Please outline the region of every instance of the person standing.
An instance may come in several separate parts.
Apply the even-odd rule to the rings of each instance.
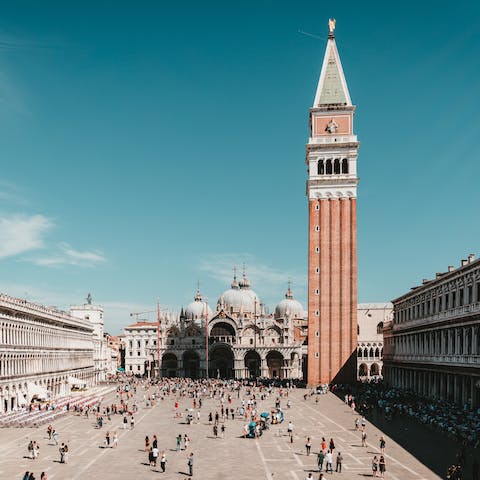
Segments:
[[[28,480],[29,478],[30,472],[28,471],[26,471],[24,475],[22,480]]]
[[[179,434],[176,439],[176,450],[179,451],[181,450],[182,436],[183,435]]]
[[[309,456],[311,451],[311,438],[309,437],[307,437],[306,446],[305,444],[306,449],[306,453],[308,457]]]
[[[131,416],[130,422],[131,430],[135,429],[134,428],[135,422],[133,414]]]
[[[362,435],[361,439],[362,443],[362,447],[367,447],[367,445],[366,441],[367,435],[365,431],[362,431]]]
[[[188,458],[188,462],[187,463],[189,470],[189,476],[193,476],[194,457],[194,456],[193,452],[191,452]]]
[[[40,480],[48,480],[47,474],[46,472],[42,472],[40,478]]]
[[[383,455],[381,455],[379,459],[379,470],[381,478],[383,479],[385,475],[386,469],[385,459]]]
[[[117,448],[118,446],[118,434],[115,430],[113,437],[113,448]]]
[[[221,427],[221,438],[224,439],[225,435],[225,428],[226,430],[225,424],[222,424]]]
[[[160,463],[160,467],[161,467],[163,473],[165,473],[166,469],[166,464],[167,460],[166,459],[166,455],[164,451],[163,451],[161,455]]]
[[[378,470],[379,464],[377,456],[375,455],[372,461],[372,477],[376,478],[378,475]]]
[[[336,458],[336,472],[341,474],[342,470],[343,457],[342,455],[340,451],[339,451]]]
[[[59,449],[60,457],[60,463],[65,463],[64,459],[65,455],[64,444],[62,443]]]
[[[123,428],[124,430],[127,429],[128,421],[127,417],[128,416],[124,415],[123,420]]]
[[[152,462],[154,467],[158,466],[157,465],[157,462],[159,454],[159,452],[158,448],[152,448]]]

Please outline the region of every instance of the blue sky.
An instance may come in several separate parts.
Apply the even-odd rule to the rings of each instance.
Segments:
[[[357,105],[356,129],[361,145],[358,164],[360,181],[358,204],[359,302],[388,301],[471,253],[479,254],[479,199],[480,7],[471,2],[403,2],[395,6],[382,2],[223,2],[43,2],[11,1],[0,4],[0,291],[63,308],[83,301],[88,292],[106,308],[106,328],[115,334],[131,321],[127,313],[152,309],[158,297],[163,305],[176,309],[192,300],[197,281],[213,303],[230,282],[232,265],[245,263],[255,291],[272,308],[282,297],[290,277],[296,297],[306,305],[307,219],[305,149],[308,133],[308,109],[312,103],[324,53],[328,17],[337,18],[337,42],[353,102]]]

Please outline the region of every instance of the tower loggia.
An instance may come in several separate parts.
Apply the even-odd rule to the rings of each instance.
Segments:
[[[355,108],[351,101],[334,36],[335,20],[329,20],[330,30],[319,80],[313,105],[310,109],[310,135],[306,150],[306,161],[308,168],[307,193],[309,208],[308,310],[308,384],[313,385],[321,383],[343,382],[355,379],[355,354],[357,342],[357,228],[356,223],[357,171],[357,155],[359,144],[353,130],[353,120]]]

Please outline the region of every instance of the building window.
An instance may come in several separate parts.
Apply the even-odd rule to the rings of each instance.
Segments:
[[[459,290],[459,306],[463,306],[464,302],[464,290],[463,288]]]
[[[315,313],[316,316],[319,316],[319,310],[316,310]]]
[[[318,211],[319,210],[319,206],[320,205],[316,204],[315,209],[316,210]]]
[[[316,271],[316,273],[319,274],[320,272],[320,270],[317,266]]]
[[[251,337],[250,339],[250,344],[251,346],[254,342],[254,341]]]
[[[137,348],[140,348],[141,347],[141,343],[139,339],[137,342]]]
[[[133,353],[131,350],[129,353],[129,356],[132,356],[133,354]]]
[[[319,295],[319,289],[316,289],[315,292],[316,295]]]
[[[332,159],[328,159],[326,162],[326,174],[331,175],[332,173]]]
[[[334,173],[336,174],[340,174],[340,159],[335,159],[334,162]]]
[[[316,226],[315,227],[315,231],[318,231],[316,232],[320,231],[320,227],[318,225]]]
[[[149,340],[145,340],[145,345],[147,346],[149,344]]]
[[[323,175],[325,172],[324,162],[322,158],[321,160],[318,161],[317,168],[317,174],[319,175]]]
[[[132,348],[133,346],[133,342],[131,339],[129,342],[129,347]]]
[[[131,371],[133,370],[133,366],[131,364],[129,367],[130,372]]]
[[[139,371],[141,370],[141,366],[139,364],[137,367],[138,372]]]
[[[316,247],[315,250],[316,253],[319,253],[320,252],[320,248],[318,247]]]
[[[315,358],[319,358],[319,353],[317,352],[315,352]]]
[[[157,340],[153,340],[153,345],[156,346],[157,344]]]
[[[137,353],[137,356],[140,356],[141,352],[139,350]]]
[[[348,161],[345,157],[342,161],[342,174],[348,174]]]
[[[360,328],[358,323],[357,326],[357,335],[360,335]]]
[[[195,345],[195,339],[192,339],[192,345]]]
[[[171,339],[170,341],[170,345],[174,345],[174,339]]]

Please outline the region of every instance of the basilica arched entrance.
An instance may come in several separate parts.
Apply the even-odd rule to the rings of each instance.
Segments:
[[[260,377],[261,373],[261,359],[259,354],[255,350],[251,350],[246,353],[245,358],[245,367],[248,371],[248,376],[252,378]]]
[[[271,351],[266,355],[267,365],[268,369],[270,378],[279,378],[279,379],[283,378],[283,373],[282,369],[283,361],[283,356],[280,352],[276,351]]]
[[[210,356],[209,365],[210,363],[209,373],[210,377],[217,378],[234,378],[234,357],[232,349],[226,345],[218,345],[212,349]]]
[[[162,358],[162,377],[174,377],[178,376],[177,372],[178,364],[177,357],[172,353],[165,353]]]
[[[200,359],[198,353],[192,350],[187,350],[183,355],[183,366],[185,374],[185,377],[195,379],[199,377],[200,363]]]

